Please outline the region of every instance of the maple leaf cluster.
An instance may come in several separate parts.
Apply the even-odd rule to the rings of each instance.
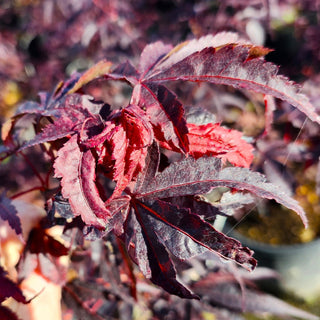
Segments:
[[[242,246],[240,242],[216,230],[211,223],[218,214],[225,214],[200,196],[209,193],[213,188],[224,187],[268,199],[272,199],[298,213],[306,226],[307,222],[303,209],[277,186],[267,182],[263,175],[249,169],[253,159],[253,146],[245,140],[241,132],[226,128],[218,123],[202,123],[200,119],[189,118],[185,108],[174,92],[164,85],[165,82],[176,81],[206,82],[248,89],[265,95],[268,102],[271,96],[287,101],[316,122],[320,123],[320,118],[306,97],[300,93],[297,86],[284,77],[277,74],[277,67],[262,58],[269,50],[243,41],[236,33],[223,33],[185,42],[175,47],[159,42],[146,46],[141,55],[137,69],[129,62],[114,66],[108,61],[101,61],[83,74],[76,74],[65,82],[61,82],[51,94],[41,94],[41,103],[28,102],[20,106],[11,121],[4,136],[5,147],[2,151],[5,157],[13,152],[22,152],[28,147],[40,145],[52,159],[55,178],[59,179],[60,185],[54,197],[50,198],[50,214],[57,212],[63,218],[81,219],[83,232],[90,239],[103,237],[112,232],[123,242],[129,256],[139,267],[142,273],[154,283],[172,294],[185,298],[198,297],[177,280],[172,255],[183,261],[209,250],[223,259],[232,260],[250,270],[255,268],[256,262],[250,249]],[[114,109],[105,102],[97,100],[83,93],[87,84],[96,81],[121,81],[131,85],[132,92],[129,104],[121,109]],[[16,125],[31,117],[35,124],[35,135],[31,140],[21,142],[19,131],[23,126]],[[10,223],[14,218],[1,214]]]

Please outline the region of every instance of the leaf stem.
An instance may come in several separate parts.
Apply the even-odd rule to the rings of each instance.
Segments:
[[[45,188],[46,184],[44,180],[41,176],[40,174],[34,165],[26,155],[22,152],[20,152],[20,154],[24,159],[30,167],[34,173],[40,181],[42,185],[43,188],[44,186]]]
[[[46,189],[42,186],[37,186],[39,187],[35,187],[25,190],[26,191],[22,191],[10,197],[12,200],[24,195],[30,192],[38,190],[43,191]]]
[[[122,256],[124,262],[128,270],[129,278],[130,276],[131,284],[130,289],[132,297],[137,301],[137,293],[136,282],[136,278],[133,271],[133,267],[131,262],[129,259],[128,255],[124,246],[120,239],[117,236],[116,238],[119,250]]]

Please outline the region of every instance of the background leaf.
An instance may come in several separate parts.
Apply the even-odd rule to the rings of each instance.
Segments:
[[[18,213],[15,207],[10,199],[6,197],[5,192],[0,193],[0,215],[1,219],[8,222],[11,228],[15,231],[17,235],[22,234],[22,231],[20,219],[18,215],[17,216]]]

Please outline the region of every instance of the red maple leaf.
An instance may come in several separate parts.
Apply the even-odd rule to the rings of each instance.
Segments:
[[[101,150],[98,162],[111,171],[110,178],[117,183],[111,198],[117,198],[127,186],[136,179],[137,175],[143,170],[145,164],[145,160],[148,148],[153,142],[153,130],[144,111],[135,105],[130,105],[124,109],[111,121],[114,125],[105,137],[105,141]]]
[[[210,156],[215,156],[221,158],[223,162],[229,161],[232,165],[243,167],[249,167],[253,159],[253,146],[242,139],[242,133],[238,131],[222,127],[217,123],[209,123],[204,125],[188,124],[189,133],[188,134],[190,154],[196,159],[205,155]]]

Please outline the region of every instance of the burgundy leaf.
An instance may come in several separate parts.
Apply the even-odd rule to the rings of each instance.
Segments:
[[[44,127],[41,132],[37,133],[35,137],[28,141],[23,141],[22,145],[19,149],[19,151],[32,146],[63,138],[76,132],[79,132],[79,134],[84,135],[88,133],[93,134],[101,131],[102,122],[99,114],[101,110],[107,106],[106,104],[96,101],[94,101],[92,97],[86,95],[70,94],[57,100],[53,99],[47,107],[39,107],[39,109],[30,113],[37,113],[43,116],[50,117],[50,122],[53,116],[53,122]],[[14,122],[15,132],[17,132],[17,128],[21,127],[21,118]],[[30,127],[30,119],[28,122],[28,127]]]
[[[184,42],[173,48],[159,41],[144,47],[137,69],[129,61],[112,68],[109,61],[101,61],[82,74],[73,74],[68,80],[59,82],[51,94],[41,93],[40,103],[27,103],[20,107],[13,119],[4,126],[3,135],[6,148],[1,148],[0,152],[9,154],[22,145],[19,151],[27,147],[63,138],[66,143],[58,151],[54,163],[55,177],[60,179],[60,187],[56,191],[62,198],[47,201],[49,213],[60,212],[64,219],[51,217],[54,223],[64,223],[67,218],[73,218],[73,222],[67,224],[66,229],[76,227],[75,233],[69,229],[74,244],[82,245],[85,239],[95,240],[113,233],[108,239],[108,249],[102,242],[88,247],[86,257],[93,256],[94,263],[82,264],[85,278],[91,281],[93,277],[106,275],[119,278],[119,283],[113,279],[105,279],[100,293],[115,301],[123,298],[128,286],[120,286],[120,275],[117,268],[107,271],[112,266],[126,266],[131,272],[119,271],[136,285],[128,256],[135,262],[146,277],[169,293],[185,298],[198,298],[178,280],[174,261],[186,267],[184,260],[205,252],[235,262],[251,271],[257,265],[252,252],[237,241],[217,231],[210,223],[222,209],[229,214],[245,204],[252,203],[255,196],[274,200],[297,212],[307,225],[304,210],[279,187],[266,181],[265,176],[248,170],[253,158],[251,145],[244,140],[240,132],[226,129],[217,124],[214,116],[199,108],[186,110],[173,92],[162,85],[167,81],[207,82],[251,90],[265,95],[266,109],[266,133],[270,130],[275,97],[291,104],[320,124],[320,117],[298,86],[278,74],[278,68],[262,58],[271,50],[243,41],[236,33],[224,33]],[[66,269],[59,263],[60,257],[69,253],[69,249],[47,233],[41,225],[32,230],[18,266],[19,280],[34,271],[61,285],[66,279]],[[126,82],[133,88],[130,105],[111,111],[109,106],[83,94],[82,88],[100,97],[110,97],[115,105],[126,96],[117,87],[110,91],[100,86],[85,86],[94,80],[118,80]],[[209,301],[223,306],[227,304],[237,310],[242,306],[238,291],[230,295],[224,286],[217,288],[211,284],[209,288],[196,287],[204,296],[209,290],[214,296]],[[22,232],[20,224],[10,200],[1,195],[0,200],[0,214],[18,234]],[[102,303],[108,303],[102,296],[96,301],[79,296],[76,292],[69,291],[77,304],[86,310],[86,315],[101,317],[97,312]],[[9,296],[22,300],[23,295],[1,268],[0,272],[1,302]],[[203,195],[219,187],[232,189],[223,195],[217,207],[205,200]],[[110,4],[101,7],[103,1],[97,0],[98,6],[113,17],[126,17],[122,10],[128,6]],[[272,301],[254,305],[255,298],[249,295],[255,292],[249,291],[248,310],[270,311]],[[25,134],[31,127],[37,136],[25,143]],[[108,256],[109,250],[120,238],[126,246],[113,246],[114,257]],[[101,31],[101,22],[110,20],[97,18],[93,24]],[[92,45],[97,41],[105,32],[96,32]],[[54,143],[53,148],[45,150],[51,157],[56,147]],[[68,22],[71,28],[78,14]],[[129,30],[131,25],[121,24],[124,30]],[[199,99],[188,94],[187,101]],[[135,17],[139,20],[146,17],[141,13]],[[140,47],[143,41],[139,38],[135,46]],[[237,198],[229,195],[240,195],[233,190],[239,190],[241,197]],[[49,125],[43,127],[43,120],[50,121]],[[276,312],[283,307],[276,303]],[[229,164],[244,168],[225,167]],[[66,7],[64,11],[62,17],[70,10]],[[130,315],[132,304],[126,313]],[[87,8],[79,13],[90,12]],[[192,311],[185,315],[193,317]],[[111,302],[110,309],[117,305]],[[83,316],[81,311],[75,317]],[[243,283],[238,281],[243,290]]]
[[[148,74],[148,79],[149,79],[156,74],[168,69],[172,66],[182,61],[189,56],[206,48],[211,47],[217,48],[228,44],[232,44],[240,42],[238,34],[230,32],[222,32],[215,35],[216,36],[210,35],[204,36],[198,39],[194,39],[190,41],[186,41],[180,44],[175,47],[153,67],[152,73]]]
[[[44,108],[43,105],[33,101],[27,101],[19,106],[16,111],[15,115],[18,115],[28,113],[42,113]]]
[[[233,260],[250,270],[254,269],[256,265],[256,261],[252,256],[253,252],[247,248],[242,247],[240,243],[236,240],[228,237],[217,231],[208,223],[202,220],[198,215],[191,213],[189,209],[179,208],[169,203],[159,200],[151,203],[138,203],[136,212],[138,212],[145,224],[145,228],[149,229],[153,228],[158,237],[175,256],[181,259],[188,259],[207,250],[211,250],[224,258]]]
[[[27,246],[27,250],[28,250],[32,253],[37,253],[49,254],[54,257],[59,257],[64,255],[68,255],[69,251],[70,250],[63,245],[63,244],[56,240],[45,232],[45,229],[38,227],[40,228],[36,228],[32,229],[29,235]]]
[[[59,118],[54,121],[54,123],[49,124],[38,134],[31,140],[26,142],[19,150],[22,150],[29,147],[51,141],[57,140],[81,131],[83,125],[90,119],[98,125],[98,120],[93,118],[85,109],[79,108],[72,108],[68,109],[63,109],[63,112],[60,112]]]
[[[164,246],[159,240],[155,231],[146,224],[146,217],[142,215],[137,210],[136,215],[131,214],[131,221],[127,223],[128,232],[131,236],[127,240],[127,245],[135,245],[135,252],[133,256],[132,249],[128,251],[133,260],[136,261],[144,275],[150,279],[155,284],[161,287],[171,294],[174,294],[183,298],[193,298],[197,299],[198,297],[192,293],[180,283],[176,279],[176,271],[167,251]]]
[[[59,118],[66,116],[70,116],[72,120],[73,119],[78,120],[80,116],[88,116],[97,115],[101,109],[104,105],[106,104],[98,101],[95,101],[93,97],[88,95],[81,94],[75,93],[70,94],[66,95],[65,94],[58,97],[51,97],[41,103],[27,102],[19,107],[17,110],[16,115],[27,114],[38,114],[44,116],[53,116]]]
[[[210,184],[222,168],[221,160],[213,157],[203,157],[196,160],[196,159],[189,157],[177,162],[173,163],[163,171],[157,174],[153,180],[145,181],[142,187],[136,197],[151,200],[151,199],[166,198],[181,196],[203,194],[208,193],[213,188]]]
[[[262,198],[272,199],[294,211],[300,216],[306,227],[307,221],[304,210],[300,206],[297,201],[291,198],[277,186],[271,183],[266,182],[265,176],[257,172],[253,172],[246,168],[230,167],[221,170],[221,163],[217,158],[209,157],[203,157],[196,160],[190,157],[176,163],[173,163],[161,173],[158,173],[154,179],[148,183],[146,182],[138,195],[136,195],[137,198],[150,199],[165,198],[186,195],[192,195],[208,193],[213,187],[226,187],[248,191]]]
[[[91,151],[89,150],[82,152],[77,142],[77,137],[75,134],[58,152],[58,156],[54,164],[55,172],[55,177],[62,178],[61,182],[62,188],[62,194],[64,198],[68,198],[72,209],[75,215],[81,215],[82,220],[87,224],[95,226],[99,228],[104,228],[107,220],[110,218],[110,213],[106,208],[104,203],[100,196],[97,188],[95,184],[95,173],[96,161]]]
[[[290,209],[295,211],[300,217],[306,228],[308,225],[308,221],[305,213],[303,209],[296,200],[292,198],[286,193],[283,190],[283,189],[272,183],[266,182],[265,176],[257,172],[253,172],[245,168],[235,168],[225,168],[219,173],[218,178],[221,187],[222,185],[239,190],[243,190],[248,191],[252,193],[257,196],[268,199],[272,199],[286,207]]]
[[[58,118],[63,117],[65,113],[72,109],[80,113],[85,115],[88,114],[88,116],[93,117],[93,115],[97,116],[100,112],[103,107],[108,106],[103,102],[95,100],[92,96],[83,94],[74,93],[64,96],[58,100],[53,100],[48,106],[45,113],[42,115],[47,116],[54,116]],[[78,116],[77,115],[76,120]]]
[[[266,62],[259,57],[268,52],[259,47],[256,47],[236,40],[231,42],[223,41],[218,44],[214,42],[214,37],[207,36],[199,39],[191,41],[173,48],[171,52],[156,64],[152,72],[148,74],[147,81],[159,82],[176,80],[199,81],[203,81],[234,86],[251,90],[275,97],[288,102],[304,113],[312,120],[320,123],[320,118],[306,96],[300,93],[298,86],[283,76],[277,75],[278,69],[273,63]]]
[[[137,83],[140,76],[138,72],[132,65],[129,61],[125,61],[127,62],[121,64],[114,69],[110,74],[104,76],[108,79],[119,80],[124,80],[126,81],[133,86]]]
[[[182,105],[175,95],[163,85],[149,84],[140,84],[135,86],[132,96],[132,100],[131,102],[136,104],[146,111],[154,130],[155,138],[160,142],[163,147],[179,152],[188,152],[188,140],[187,136],[188,130],[184,116],[184,110]]]
[[[138,68],[139,72],[132,66],[130,62],[126,61],[127,62],[121,64],[115,68],[112,72],[106,75],[106,78],[110,78],[114,80],[124,80],[128,81],[132,85],[136,85],[139,78],[144,78],[150,69],[165,55],[172,49],[172,45],[168,45],[164,44],[160,41],[147,45],[144,49],[141,55]]]
[[[58,87],[60,90],[62,85],[63,87],[63,82],[60,82],[57,87],[52,94],[47,93],[43,92],[39,93],[40,99],[40,103],[35,102],[31,101],[28,101],[20,105],[17,109],[15,113],[15,117],[16,116],[24,114],[38,114],[42,115],[48,112],[48,110],[52,109],[57,106],[58,99],[54,99],[54,93],[57,89]],[[74,79],[71,80],[74,81]]]
[[[142,170],[139,174],[137,178],[137,181],[132,192],[135,194],[139,192],[143,185],[154,178],[158,170],[160,161],[160,155],[158,143],[154,142],[153,143],[149,148],[145,159],[145,163],[144,170]]]
[[[56,86],[51,95],[49,96],[43,97],[45,96],[39,97],[43,99],[41,99],[42,104],[44,105],[46,109],[50,109],[54,108],[55,104],[60,100],[67,96],[69,90],[73,88],[74,86],[79,80],[81,76],[82,75],[77,72],[76,72],[72,74],[70,78],[65,81],[60,81]]]
[[[101,146],[108,138],[109,140],[116,125],[114,122],[110,121],[105,121],[103,130],[99,133],[95,134],[91,136],[84,136],[80,137],[81,146],[83,146],[89,148],[97,148],[97,152],[99,150],[97,147]]]
[[[0,294],[0,303],[1,303],[6,299],[10,297],[14,298],[17,301],[25,304],[28,303],[22,292],[18,286],[11,280],[7,277],[7,274],[1,266],[0,267],[0,289],[1,287]]]
[[[157,42],[150,44],[146,46],[141,54],[138,69],[141,74],[141,78],[147,77],[148,72],[149,72],[158,61],[172,49],[172,45],[167,45],[161,42],[162,41],[157,41]]]
[[[222,32],[213,37],[210,35],[202,38],[198,40],[194,40],[189,43],[187,41],[173,48],[172,45],[165,44],[160,41],[147,45],[141,54],[139,62],[138,71],[137,71],[128,60],[118,66],[108,74],[104,75],[107,79],[120,80],[124,80],[128,82],[133,86],[150,78],[156,71],[159,64],[162,66],[167,62],[171,65],[180,60],[186,57],[195,51],[211,46],[220,46],[229,43],[234,43],[239,41],[239,37],[236,33],[226,32]]]
[[[149,264],[149,260],[147,256],[147,245],[144,239],[143,234],[142,227],[137,220],[136,216],[133,212],[133,209],[131,209],[128,215],[124,225],[125,237],[125,241],[128,252],[132,260],[136,263],[143,274],[147,278],[152,278],[152,271]]]
[[[0,304],[0,319],[5,320],[19,320],[18,316],[12,311],[8,308],[4,306],[1,306]]]
[[[15,207],[10,199],[6,197],[5,192],[0,193],[0,218],[3,220],[8,221],[8,222],[10,226],[16,233],[17,235],[22,234],[21,224],[19,216],[17,215],[18,213]]]
[[[21,151],[29,147],[44,143],[51,141],[53,141],[64,138],[65,137],[72,134],[76,131],[74,127],[75,127],[73,122],[68,119],[69,120],[61,119],[59,120],[61,121],[57,120],[54,124],[50,124],[45,127],[42,131],[42,132],[38,134],[32,139],[23,144],[19,149],[19,151]],[[62,130],[58,130],[58,128],[62,128]]]
[[[179,207],[180,208],[188,208],[192,211],[191,212],[203,217],[206,219],[210,220],[210,223],[214,221],[217,215],[221,215],[225,216],[225,213],[220,211],[217,206],[213,206],[211,202],[209,202],[202,196],[196,195],[198,196],[192,196],[176,197],[172,198],[164,199],[164,201],[169,202]]]

